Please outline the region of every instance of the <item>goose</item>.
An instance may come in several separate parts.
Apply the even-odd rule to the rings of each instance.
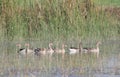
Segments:
[[[79,47],[80,48],[74,47],[70,47],[69,51],[71,52],[68,54],[72,54],[81,53],[87,53],[89,51],[88,48],[83,48],[82,46],[82,42],[80,40]]]
[[[15,45],[19,47],[19,50],[16,52],[19,54],[23,56],[26,56],[34,53],[34,50],[29,48],[29,44],[25,43],[27,44],[25,44],[26,48],[21,48],[21,44],[19,44]]]
[[[92,53],[95,53],[97,56],[98,58],[99,54],[99,50],[100,52],[99,47],[99,46],[101,43],[99,40],[96,44],[96,48],[89,48],[88,51]]]
[[[96,44],[96,48],[83,48],[81,44],[81,48],[80,48],[82,53],[90,53],[88,52],[92,53],[95,53],[97,56],[98,58],[99,54],[99,46],[101,43],[99,40]]]
[[[49,47],[46,51],[49,56],[52,56],[54,52],[53,47],[52,49],[53,43],[49,43]]]
[[[58,54],[62,54],[62,57],[64,57],[65,51],[65,47],[67,47],[67,45],[62,44],[62,48],[61,49],[57,49],[54,51]]]
[[[89,49],[90,48],[83,48],[82,46],[82,42],[79,43],[80,51],[82,53],[88,53]]]
[[[80,46],[81,43],[79,43],[79,48],[75,47],[70,47],[69,49],[69,53],[70,55],[78,53],[81,51],[80,48],[81,44]]]
[[[38,56],[42,55],[46,55],[46,48],[37,48],[33,51],[36,53],[34,54]]]

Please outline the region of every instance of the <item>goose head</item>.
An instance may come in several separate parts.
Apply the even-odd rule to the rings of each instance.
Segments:
[[[53,44],[54,43],[49,43],[49,46],[52,46]]]
[[[95,44],[98,46],[101,44],[103,44],[99,41]]]
[[[16,43],[16,47],[18,47],[20,49],[21,48],[21,44],[18,43],[17,45]]]
[[[49,43],[49,48],[52,49],[53,43]]]
[[[30,44],[29,43],[25,43],[25,47],[29,48],[30,46]]]

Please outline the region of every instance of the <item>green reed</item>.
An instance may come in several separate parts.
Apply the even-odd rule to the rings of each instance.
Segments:
[[[1,24],[0,33],[1,39],[4,38],[11,39],[9,40],[22,39],[30,39],[28,38],[34,39],[45,40],[53,41],[53,39],[60,40],[64,40],[78,38],[84,39],[85,38],[105,38],[118,35],[119,28],[118,28],[120,23],[118,22],[120,21],[113,17],[115,16],[109,16],[103,11],[99,9],[98,10],[94,10],[98,8],[95,8],[96,4],[90,6],[89,10],[87,10],[87,17],[86,19],[83,13],[86,7],[85,6],[85,1],[80,0],[82,1],[77,0],[73,2],[71,1],[73,0],[68,1],[60,0],[62,1],[56,0],[49,0],[51,1],[45,0],[25,0],[21,1],[17,0],[18,1],[10,0],[12,1],[6,0],[0,2],[1,11],[0,16],[1,21],[0,26]]]

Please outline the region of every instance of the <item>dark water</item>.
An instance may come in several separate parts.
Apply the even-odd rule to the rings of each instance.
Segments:
[[[38,57],[32,58],[31,58],[29,62],[33,62],[30,66],[32,67],[23,68],[27,65],[27,64],[25,60],[23,61],[24,58],[21,58],[16,60],[15,54],[14,54],[16,51],[15,45],[17,42],[12,43],[10,42],[1,42],[2,47],[1,45],[0,50],[1,51],[0,58],[0,64],[1,62],[0,69],[0,77],[120,77],[120,41],[118,40],[106,40],[108,41],[103,41],[101,46],[100,47],[100,54],[99,58],[91,57],[87,54],[87,56],[85,53],[85,57],[78,57],[84,59],[79,60],[77,56],[76,58],[76,55],[72,56],[68,55],[64,58],[66,58],[64,62],[64,63],[61,62],[61,64],[55,62],[54,62],[55,58],[53,60],[54,63],[53,63],[54,66],[50,65],[49,69],[46,68],[48,67],[47,64],[49,61],[50,60],[46,61],[48,62],[40,61],[42,59],[35,59]],[[46,69],[41,69],[38,64],[44,62],[45,63]],[[66,67],[61,68],[59,65],[60,65],[62,64]],[[35,47],[40,44],[38,44],[34,45],[32,41],[33,47]],[[74,57],[74,58],[68,61],[68,65],[67,63],[67,59],[71,59],[70,58]],[[20,66],[16,64],[17,62],[22,64]],[[80,62],[85,62],[85,64],[83,63]],[[73,60],[76,59],[77,57],[77,60]],[[34,42],[37,43],[39,42]],[[23,67],[22,65],[23,62]],[[31,63],[27,63],[29,64]],[[75,67],[74,65],[75,63]],[[34,61],[35,60],[37,61]]]

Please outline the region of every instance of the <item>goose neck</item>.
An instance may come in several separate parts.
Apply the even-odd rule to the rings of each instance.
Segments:
[[[99,44],[98,45],[97,43],[96,48],[99,49]]]

